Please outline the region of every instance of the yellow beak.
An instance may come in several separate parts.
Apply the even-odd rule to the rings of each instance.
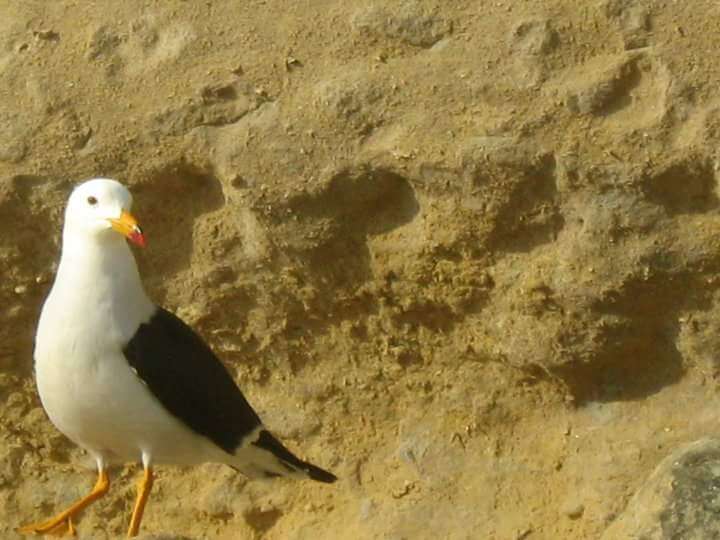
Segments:
[[[146,243],[145,238],[141,229],[136,220],[129,212],[123,211],[118,219],[111,219],[109,220],[113,229],[122,234],[133,243],[141,247],[145,247]]]

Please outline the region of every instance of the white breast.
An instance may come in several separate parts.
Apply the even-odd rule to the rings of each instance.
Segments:
[[[139,326],[150,318],[156,309],[144,293],[133,256],[121,238],[117,244],[102,246],[103,252],[84,251],[80,261],[64,252],[53,288],[43,308],[36,337],[35,361],[37,384],[42,403],[53,423],[72,440],[96,456],[106,459],[139,460],[144,453],[152,457],[152,461],[188,464],[211,460],[220,461],[217,448],[206,439],[195,434],[167,412],[133,371],[122,353],[122,348],[132,337]]]

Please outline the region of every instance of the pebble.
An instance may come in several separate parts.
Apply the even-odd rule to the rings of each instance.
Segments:
[[[406,480],[404,483],[402,488],[395,489],[391,494],[394,499],[400,499],[410,494],[414,490],[415,486],[415,482],[413,482]]]
[[[585,509],[584,505],[580,503],[569,502],[564,505],[561,510],[564,515],[571,519],[576,519],[580,518],[583,514]]]

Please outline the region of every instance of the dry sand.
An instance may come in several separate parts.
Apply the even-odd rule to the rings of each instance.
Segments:
[[[300,454],[331,469],[342,479],[332,486],[301,482],[248,483],[232,471],[213,464],[189,470],[163,466],[143,524],[148,538],[235,539],[598,539],[652,469],[678,445],[718,431],[720,335],[720,224],[718,184],[720,6],[716,1],[403,1],[14,2],[3,0],[0,14],[0,538],[15,539],[14,526],[46,516],[87,491],[95,480],[84,455],[53,428],[40,408],[32,377],[32,341],[37,317],[56,265],[63,204],[73,183],[94,176],[116,177],[131,186],[150,247],[138,254],[149,293],[198,329],[225,361],[269,426]],[[139,470],[132,466],[114,471],[112,493],[85,513],[77,525],[82,538],[105,539],[125,534]]]

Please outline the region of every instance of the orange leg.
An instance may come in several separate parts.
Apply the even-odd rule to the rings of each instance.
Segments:
[[[91,504],[108,492],[110,483],[107,473],[103,470],[99,470],[97,482],[90,493],[70,506],[69,508],[47,521],[40,523],[23,526],[17,529],[17,532],[24,534],[34,534],[39,535],[43,534],[58,535],[75,535],[75,530],[72,523],[72,518]]]
[[[138,492],[131,519],[130,525],[127,533],[128,538],[134,537],[138,534],[145,507],[150,495],[154,480],[152,468],[147,465],[144,469],[144,473],[143,477],[138,484]]]

